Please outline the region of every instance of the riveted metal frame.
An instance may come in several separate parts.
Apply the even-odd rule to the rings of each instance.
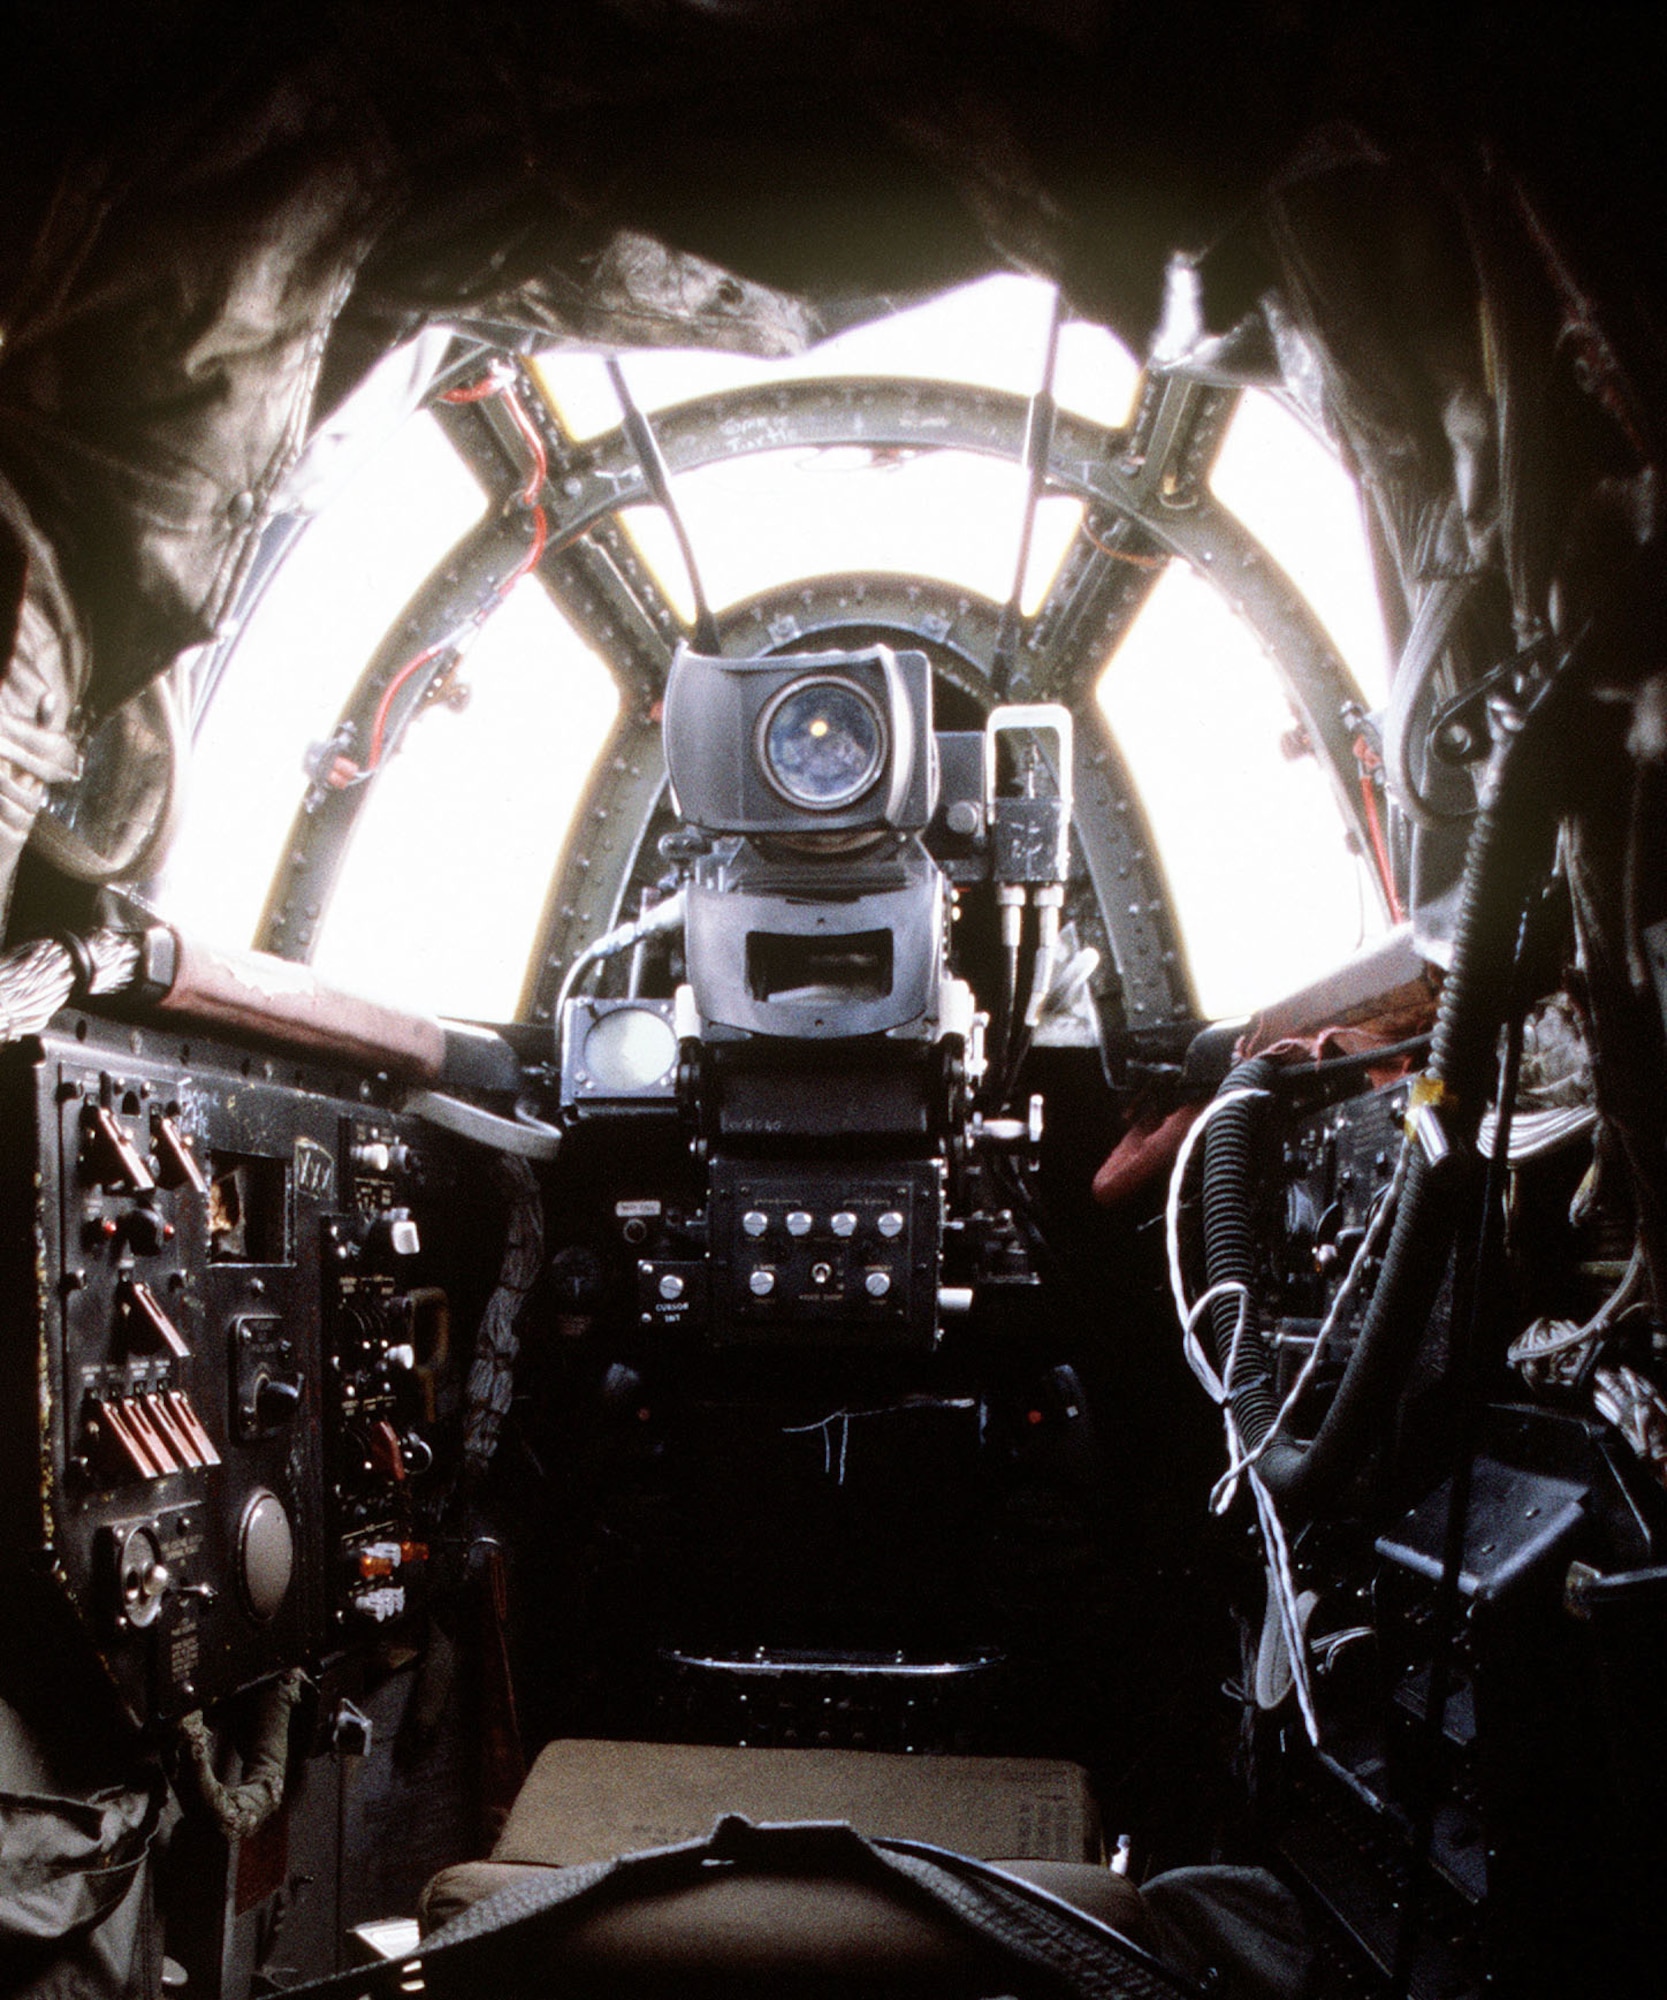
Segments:
[[[1078,842],[1102,909],[1132,1028],[1174,1024],[1193,1007],[1168,895],[1134,794],[1093,696],[1100,673],[1172,557],[1189,563],[1259,635],[1357,837],[1363,832],[1346,709],[1360,694],[1315,617],[1282,570],[1208,490],[1208,473],[1236,401],[1232,393],[1174,378],[1146,377],[1131,425],[1111,431],[1063,411],[1056,424],[1045,490],[1081,499],[1085,516],[1044,600],[1022,629],[1011,694],[1064,701],[1078,716]],[[552,532],[538,572],[554,601],[621,682],[622,711],[573,819],[532,955],[522,1014],[546,1013],[562,965],[618,919],[664,786],[656,701],[682,626],[617,516],[651,499],[622,431],[576,443],[521,369],[522,402],[542,429],[551,467],[543,498]],[[1017,462],[1024,446],[1026,400],[986,389],[905,379],[856,378],[785,383],[715,395],[655,413],[655,433],[672,476],[735,457],[784,450],[969,451]],[[725,651],[776,650],[805,635],[878,627],[926,648],[943,673],[986,708],[996,697],[989,673],[999,609],[935,579],[872,576],[796,580],[718,615]],[[431,635],[445,630],[503,574],[517,523],[500,515],[477,526],[417,594],[367,669],[340,719],[362,735],[390,677]],[[294,827],[259,940],[287,957],[307,958],[367,786],[310,796]],[[489,490],[511,491],[522,472],[508,428],[492,401],[440,409],[449,434]]]

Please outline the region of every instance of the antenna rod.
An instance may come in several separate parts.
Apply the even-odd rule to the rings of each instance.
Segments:
[[[1011,594],[1002,612],[992,663],[992,679],[1000,699],[1021,691],[1013,685],[1024,586],[1030,560],[1036,512],[1050,460],[1056,414],[1053,386],[1065,307],[1062,287],[1055,286],[1042,379],[1029,404],[1023,450],[1028,485]]]
[[[604,364],[621,408],[624,432],[638,461],[651,494],[669,522],[688,574],[695,609],[693,627],[696,642],[703,654],[718,655],[722,648],[716,623],[704,593],[689,537],[671,491],[669,472],[649,422],[632,397],[617,356],[609,355]]]

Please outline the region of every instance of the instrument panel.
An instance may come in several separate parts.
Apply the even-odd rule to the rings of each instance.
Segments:
[[[454,1207],[464,1170],[456,1144],[379,1103],[377,1082],[110,1021],[71,1016],[0,1058],[0,1099],[12,1144],[0,1169],[0,1290],[10,1328],[0,1361],[0,1516],[27,1607],[45,1593],[70,1613],[129,1715],[140,1724],[168,1719],[373,1631],[426,1599],[443,1482],[439,1445],[454,1404],[445,1218]]]

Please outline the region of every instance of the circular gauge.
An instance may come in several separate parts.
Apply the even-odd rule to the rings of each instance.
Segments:
[[[788,803],[812,811],[834,810],[849,805],[869,789],[883,770],[887,749],[887,729],[879,706],[866,691],[843,679],[818,676],[792,683],[773,698],[760,718],[758,737],[760,760],[767,781]]]
[[[238,1533],[238,1548],[243,1594],[249,1609],[258,1620],[269,1620],[283,1604],[293,1576],[295,1552],[293,1534],[287,1513],[278,1497],[268,1489],[258,1488],[250,1495],[243,1512]]]
[[[584,1040],[582,1064],[591,1081],[603,1092],[626,1094],[646,1088],[663,1080],[677,1062],[677,1036],[663,1014],[651,1008],[623,1006],[599,1015],[590,1026]]]

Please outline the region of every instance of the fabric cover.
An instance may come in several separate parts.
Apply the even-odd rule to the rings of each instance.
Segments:
[[[166,1796],[160,1772],[152,1768],[138,1771],[131,1782],[82,1791],[67,1781],[19,1711],[0,1698],[0,1990],[11,2000],[132,2000],[155,1993],[161,1965],[160,1939],[152,1911],[150,1856]]]
[[[435,2000],[457,1995],[543,1996],[552,1992],[659,1994],[782,1992],[847,1996],[885,1994],[1080,1996],[1080,2000],[1165,2000],[1192,1991],[1139,1946],[1051,1896],[1041,1895],[990,1864],[920,1843],[865,1839],[843,1824],[755,1825],[734,1814],[723,1816],[706,1839],[568,1868],[532,1870],[465,1910],[423,1943],[416,1959],[302,1989],[323,2000],[389,2000],[420,1985]]]
[[[491,1859],[566,1866],[704,1836],[721,1813],[737,1812],[761,1821],[838,1820],[868,1835],[920,1840],[979,1857],[1012,1856],[1088,1863],[1100,1856],[1099,1820],[1085,1771],[1064,1760],[907,1755],[835,1749],[743,1748],[564,1739],[546,1746],[528,1775]]]
[[[995,1864],[1005,1872],[1048,1892],[1148,1948],[1157,1949],[1157,1938],[1146,1914],[1140,1890],[1107,1867],[1095,1863],[1002,1859]],[[438,1873],[426,1887],[418,1910],[424,1936],[438,1930],[474,1904],[518,1883],[537,1882],[540,1863],[491,1861],[461,1863]],[[805,1921],[822,1929],[826,1899],[816,1909],[807,1911]],[[919,1939],[899,1940],[899,1949],[911,1953]]]

